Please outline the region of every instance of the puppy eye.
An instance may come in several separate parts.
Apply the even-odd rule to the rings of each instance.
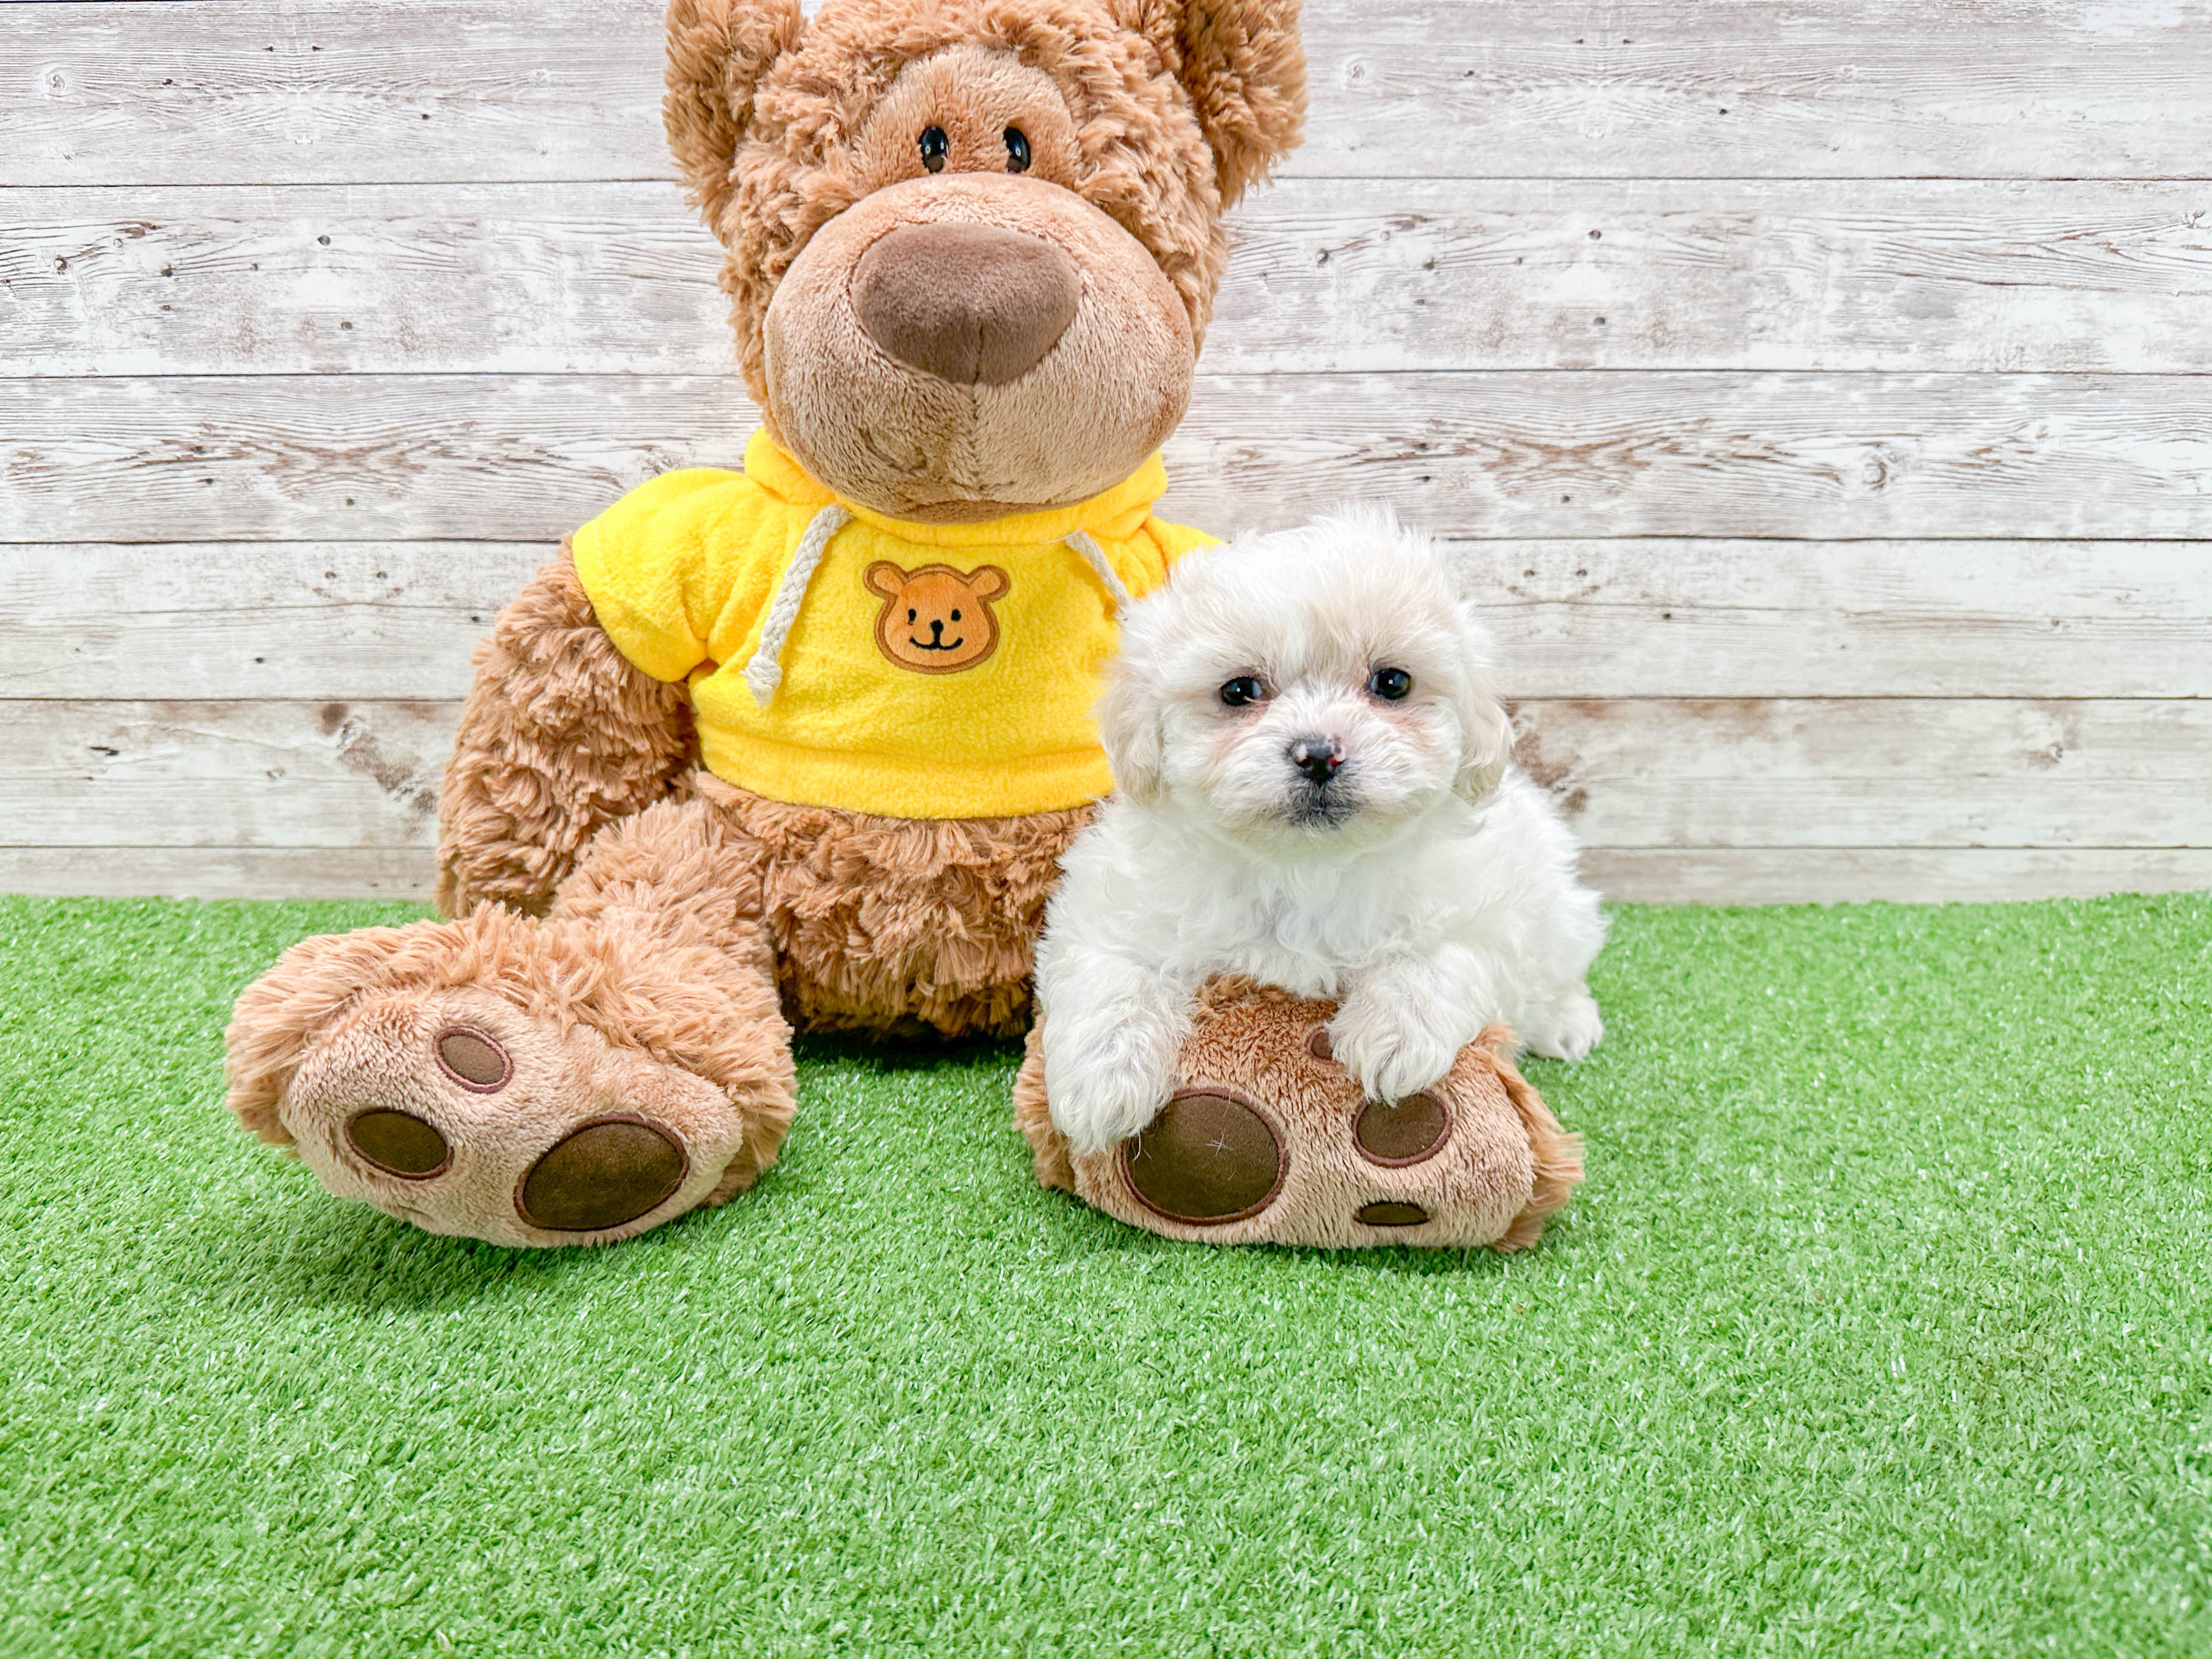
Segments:
[[[1370,694],[1381,699],[1393,702],[1401,700],[1409,695],[1413,688],[1413,678],[1405,671],[1393,667],[1383,667],[1372,672],[1366,686]]]
[[[1231,708],[1238,708],[1265,700],[1266,690],[1261,679],[1252,676],[1240,676],[1225,682],[1219,689],[1218,696],[1222,703]]]
[[[1005,130],[1004,139],[1008,155],[1007,172],[1013,173],[1022,173],[1028,170],[1031,163],[1031,153],[1029,140],[1018,127],[1010,126]]]
[[[925,167],[932,173],[940,173],[945,167],[949,149],[949,140],[943,128],[933,125],[924,130],[919,138],[919,149]]]

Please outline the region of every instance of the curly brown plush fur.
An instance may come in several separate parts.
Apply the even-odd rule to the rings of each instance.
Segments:
[[[702,771],[690,779],[691,787],[726,816],[734,840],[759,872],[787,1013],[803,1030],[1017,1036],[1028,1026],[1033,946],[1061,854],[1091,815],[1090,809],[1001,819],[906,820],[777,802],[733,787]]]
[[[565,548],[500,615],[474,655],[476,672],[446,772],[440,805],[438,908],[451,917],[489,902],[538,915],[599,829],[666,797],[685,769],[695,743],[685,689],[652,679],[627,661],[599,627]]]

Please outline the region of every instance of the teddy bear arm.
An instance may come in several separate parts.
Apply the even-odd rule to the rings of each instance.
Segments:
[[[460,915],[487,901],[541,915],[591,839],[609,823],[629,817],[668,796],[692,759],[696,744],[685,688],[655,680],[627,660],[598,622],[566,546],[501,613],[476,655],[476,678],[462,714],[441,799],[438,906],[446,915]]]

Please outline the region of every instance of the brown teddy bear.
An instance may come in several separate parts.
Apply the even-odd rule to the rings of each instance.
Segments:
[[[685,470],[643,485],[578,532],[499,619],[480,652],[441,799],[438,922],[307,939],[243,994],[228,1033],[230,1104],[248,1128],[295,1148],[329,1188],[430,1230],[527,1246],[609,1242],[743,1191],[775,1156],[794,1110],[791,1030],[1014,1036],[1028,1024],[1031,947],[1058,857],[1112,781],[1089,717],[1117,609],[1207,538],[1152,516],[1166,481],[1156,451],[1182,416],[1225,253],[1221,211],[1296,141],[1305,102],[1295,0],[829,0],[810,22],[795,0],[674,0],[668,11],[667,132],[695,201],[721,243],[742,369],[763,415],[740,472]]]

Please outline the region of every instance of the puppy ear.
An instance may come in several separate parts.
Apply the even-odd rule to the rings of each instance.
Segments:
[[[1456,794],[1478,805],[1495,793],[1511,760],[1514,738],[1510,717],[1494,695],[1487,665],[1490,654],[1487,630],[1464,605],[1458,613],[1468,672],[1456,707],[1462,730],[1462,752],[1454,785]]]
[[[805,24],[799,0],[671,0],[664,19],[667,46],[663,112],[666,136],[693,202],[711,229],[717,229],[733,192],[732,172],[737,151],[754,116],[754,91],[771,64],[796,44]]]
[[[1471,696],[1462,707],[1462,751],[1454,785],[1455,793],[1472,804],[1480,805],[1495,793],[1512,758],[1513,735],[1510,719],[1503,708],[1484,690]]]
[[[1190,97],[1214,159],[1221,204],[1230,206],[1299,142],[1307,106],[1306,63],[1298,32],[1300,0],[1129,0],[1139,26],[1153,42]]]
[[[1103,745],[1107,754],[1117,791],[1139,805],[1151,806],[1160,800],[1164,788],[1164,736],[1152,699],[1121,662],[1109,666],[1105,689],[1094,714]]]

